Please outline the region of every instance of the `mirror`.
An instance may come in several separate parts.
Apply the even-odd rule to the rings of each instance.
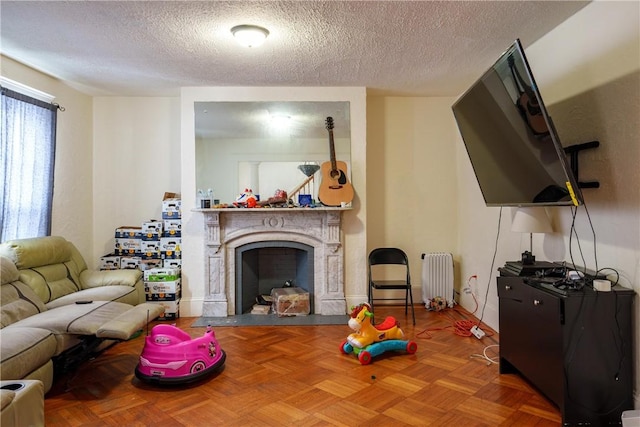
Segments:
[[[219,199],[221,203],[232,203],[245,188],[249,188],[263,200],[273,196],[276,190],[283,190],[289,193],[307,180],[307,185],[301,189],[302,194],[309,194],[317,201],[317,189],[321,178],[320,173],[302,165],[319,165],[330,160],[329,134],[325,123],[327,117],[332,117],[334,124],[333,131],[336,160],[346,162],[350,174],[351,160],[351,123],[349,102],[281,101],[273,102],[260,101],[256,102],[194,102],[195,126],[195,147],[196,187],[205,191],[212,188],[214,199]]]

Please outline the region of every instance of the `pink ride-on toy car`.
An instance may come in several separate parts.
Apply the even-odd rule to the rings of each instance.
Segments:
[[[139,362],[135,370],[135,375],[140,380],[155,384],[186,384],[198,381],[223,367],[226,359],[226,355],[219,345],[212,329],[209,325],[202,337],[192,339],[190,335],[173,325],[159,324],[152,328],[150,335],[145,336],[145,344]]]

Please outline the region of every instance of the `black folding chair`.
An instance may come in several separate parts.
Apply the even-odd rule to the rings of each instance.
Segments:
[[[409,265],[408,257],[403,250],[396,248],[376,248],[369,253],[368,262],[368,271],[369,285],[368,300],[375,315],[374,305],[374,301],[387,300],[405,301],[405,315],[407,315],[409,305],[411,306],[412,316],[414,325],[416,324],[413,303]],[[373,266],[379,265],[402,265],[406,267],[401,273],[395,272],[395,274],[391,273],[391,276],[399,276],[392,279],[378,279],[380,272],[375,272]],[[374,297],[374,290],[405,290],[405,294],[404,298]]]

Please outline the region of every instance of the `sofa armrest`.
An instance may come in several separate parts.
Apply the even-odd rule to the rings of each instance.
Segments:
[[[9,381],[0,381],[0,386],[2,393],[2,409],[0,412],[0,425],[5,426],[45,426],[44,405],[44,386],[42,382],[37,380],[11,380]]]
[[[96,270],[85,270],[80,275],[80,280],[82,289],[94,288],[104,286],[122,285],[134,287],[142,278],[142,272],[139,270],[104,270],[100,271]]]

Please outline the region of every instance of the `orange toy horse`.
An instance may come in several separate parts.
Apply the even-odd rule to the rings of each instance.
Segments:
[[[347,337],[348,343],[357,348],[363,348],[373,343],[388,340],[400,340],[404,338],[404,334],[395,318],[389,315],[381,324],[375,326],[371,324],[372,310],[370,304],[364,303],[352,308],[351,317],[348,322],[349,327],[355,331]]]

